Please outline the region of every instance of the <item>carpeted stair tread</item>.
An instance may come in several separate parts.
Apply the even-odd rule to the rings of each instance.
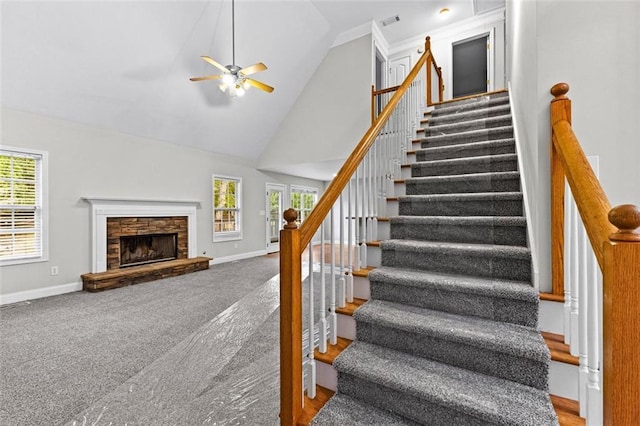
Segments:
[[[486,375],[364,342],[356,341],[337,358],[334,364],[339,373],[338,386],[341,392],[382,408],[392,410],[402,416],[430,425],[445,425],[464,424],[479,425],[486,424],[528,426],[558,425],[548,394],[541,390],[499,378]]]
[[[537,328],[538,308],[539,301],[536,289],[527,282],[429,271],[421,271],[410,269],[383,266],[371,272],[369,277],[372,299],[383,300],[463,315],[468,315]]]
[[[479,142],[465,143],[449,146],[445,146],[421,149],[416,151],[416,161],[426,161],[468,157],[473,157],[485,155],[491,155],[511,153],[515,153],[515,140],[511,138]]]
[[[503,115],[485,118],[476,118],[468,120],[458,120],[452,123],[443,124],[436,126],[429,126],[426,130],[425,134],[427,137],[431,136],[444,135],[473,130],[486,129],[511,125],[511,115],[508,113]]]
[[[503,192],[501,193],[482,193],[448,194],[435,194],[413,195],[406,195],[397,197],[399,201],[413,201],[411,200],[434,202],[445,200],[452,201],[484,201],[507,200],[522,200],[522,192]]]
[[[468,157],[416,162],[411,164],[411,173],[412,177],[459,175],[488,172],[516,171],[518,166],[516,153],[509,154],[489,155],[472,157]]]
[[[440,146],[476,142],[501,139],[509,138],[513,137],[513,126],[509,125],[510,126],[493,127],[495,128],[465,131],[446,135],[428,136],[423,139],[421,143],[421,148],[428,148]]]
[[[519,216],[433,216],[398,216],[390,218],[390,239],[406,239],[436,241],[444,241],[466,243],[471,243],[526,246],[526,218]]]
[[[509,99],[507,94],[493,94],[478,97],[476,98],[450,102],[445,104],[437,105],[431,113],[431,118],[439,117],[445,115],[457,114],[469,111],[501,105],[509,104]]]
[[[424,288],[429,287],[435,289],[447,291],[453,290],[460,293],[478,294],[537,303],[538,299],[538,291],[527,282],[508,280],[493,279],[471,276],[467,276],[389,267],[379,267],[369,273],[370,282],[385,281],[401,285]]]
[[[530,251],[527,247],[498,245],[439,242],[412,240],[386,240],[381,243],[382,255],[382,266],[410,268],[446,273],[455,273],[513,280],[527,280],[531,278]]]
[[[523,216],[522,192],[473,192],[471,193],[408,195],[396,197],[399,203],[399,215],[416,216]]]
[[[388,328],[404,330],[418,335],[429,336],[443,340],[447,340],[506,354],[529,359],[543,363],[548,362],[550,357],[548,348],[539,332],[535,329],[518,325],[465,316],[423,308],[398,304],[389,301],[375,300],[371,300],[353,314],[357,322],[377,323]]]
[[[343,394],[338,393],[332,397],[330,401],[322,408],[311,424],[319,426],[342,426],[346,425],[363,426],[379,425],[392,426],[399,426],[404,425],[411,426],[420,424],[406,419],[387,411],[365,403],[359,400]]]
[[[495,172],[476,173],[452,175],[414,177],[405,179],[406,195],[453,194],[465,193],[504,192],[520,192],[520,175],[518,171],[507,171]]]
[[[436,127],[443,124],[447,124],[458,121],[466,121],[474,119],[486,118],[508,114],[510,113],[510,105],[506,103],[496,105],[481,107],[477,107],[466,112],[462,112],[455,114],[443,114],[430,118],[429,123],[429,127]]]

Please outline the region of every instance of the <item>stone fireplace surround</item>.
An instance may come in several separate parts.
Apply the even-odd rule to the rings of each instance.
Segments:
[[[92,257],[92,273],[104,272],[109,269],[107,220],[111,218],[165,218],[186,217],[187,227],[186,232],[187,242],[182,247],[181,257],[193,258],[197,256],[196,210],[201,207],[199,201],[159,200],[149,200],[101,197],[83,197],[91,206],[91,223],[92,235],[91,239]]]

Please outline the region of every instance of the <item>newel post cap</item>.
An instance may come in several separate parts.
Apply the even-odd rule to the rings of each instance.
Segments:
[[[625,204],[614,207],[608,214],[608,218],[611,224],[618,228],[617,232],[610,235],[609,238],[612,241],[640,242],[640,208],[631,204]]]
[[[296,221],[298,218],[298,214],[296,210],[292,208],[288,208],[283,214],[284,219],[287,223],[284,225],[284,229],[297,229],[297,226]]]
[[[555,100],[564,99],[568,98],[566,96],[569,90],[569,85],[566,83],[560,82],[556,84],[550,89],[550,93],[554,96]]]

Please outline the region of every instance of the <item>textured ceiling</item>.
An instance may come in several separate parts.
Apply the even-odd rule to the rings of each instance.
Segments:
[[[254,1],[236,0],[236,63],[242,67],[262,60],[270,69],[254,76],[277,89],[270,95],[253,88],[244,98],[230,99],[218,89],[215,82],[190,82],[188,77],[217,74],[217,70],[200,59],[199,55],[209,55],[223,64],[231,64],[231,31],[230,0],[205,2],[173,1],[81,1],[3,1],[1,5],[1,101],[4,106],[140,136],[256,160],[259,156],[328,50],[340,34],[357,26],[399,14],[402,22],[383,28],[383,33],[390,43],[473,15],[474,0],[392,1],[330,1],[324,0]],[[437,11],[446,5],[454,11],[448,23],[438,19]]]

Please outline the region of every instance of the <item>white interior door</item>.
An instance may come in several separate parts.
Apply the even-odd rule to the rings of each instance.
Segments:
[[[266,249],[268,253],[279,252],[279,245],[280,231],[284,225],[283,215],[285,203],[286,185],[267,183],[266,188]]]
[[[410,71],[411,69],[411,56],[405,56],[390,60],[389,65],[389,76],[388,87],[399,85],[402,83]]]

